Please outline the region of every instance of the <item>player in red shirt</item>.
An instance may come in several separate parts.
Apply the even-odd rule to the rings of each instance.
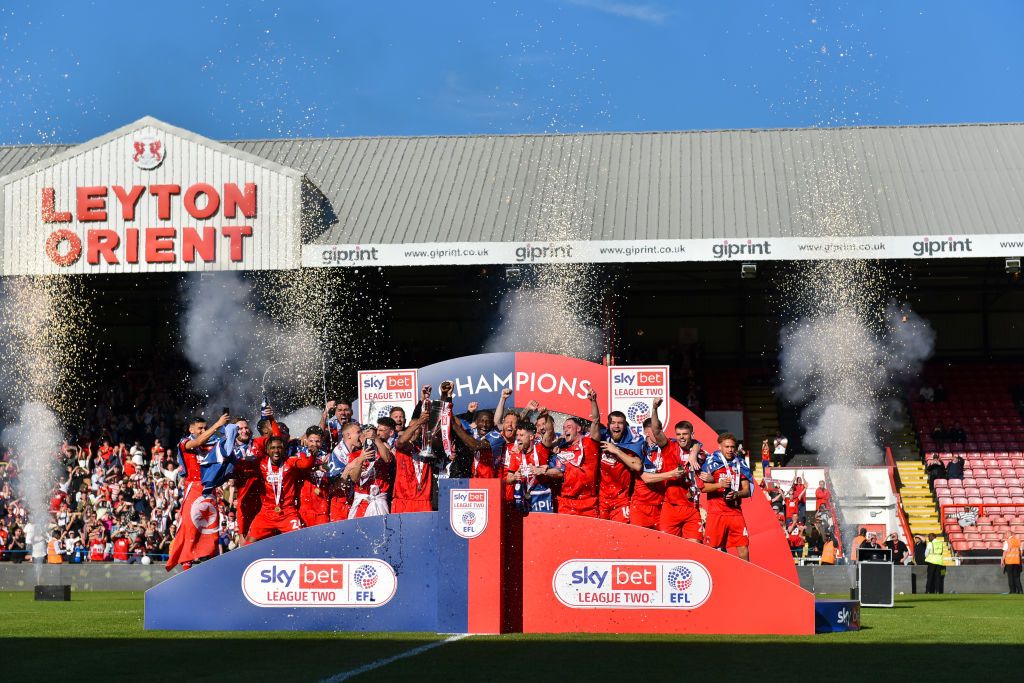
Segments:
[[[551,453],[550,447],[553,440],[553,434],[545,437],[546,443],[538,441],[535,437],[536,427],[529,422],[521,421],[517,427],[515,443],[507,451],[502,466],[504,473],[503,499],[508,505],[506,509],[511,510],[516,501],[515,484],[520,483],[524,511],[528,500],[529,512],[554,513],[554,508],[550,483],[561,478],[562,472],[557,466],[556,459]]]
[[[185,477],[185,489],[180,510],[180,524],[171,546],[166,567],[168,571],[178,564],[186,564],[214,556],[217,551],[216,539],[219,526],[219,514],[211,496],[204,495],[199,461],[212,447],[208,442],[221,427],[228,422],[229,416],[225,413],[208,429],[205,418],[195,416],[189,420],[188,427],[189,436],[183,437],[178,443],[179,477]]]
[[[240,538],[245,539],[248,535],[250,525],[261,510],[263,494],[263,479],[260,473],[258,461],[264,452],[267,439],[273,436],[282,436],[282,432],[274,417],[273,408],[268,405],[263,410],[257,426],[260,436],[253,438],[247,421],[239,421],[239,441],[242,441],[246,455],[235,463],[235,477],[238,490],[236,501],[236,521]]]
[[[300,484],[299,501],[299,513],[304,526],[308,527],[330,522],[330,489],[327,469],[330,453],[323,450],[323,432],[319,426],[311,426],[306,430],[300,451],[313,459],[313,464],[307,471]]]
[[[422,457],[422,432],[429,428],[429,411],[421,410],[398,436],[394,446],[395,473],[392,494],[391,513],[418,512],[432,512],[433,472],[433,457],[427,458]],[[430,387],[423,387],[427,392]],[[460,422],[454,419],[453,424]]]
[[[624,443],[631,437],[625,415],[618,412],[609,416],[609,426],[610,440],[602,442],[602,428],[600,422],[600,411],[595,392],[590,392],[592,407],[591,426],[588,434],[592,440],[600,444],[601,452],[599,484],[599,518],[630,524],[630,494],[634,473],[642,472],[642,461],[639,455],[624,447]]]
[[[677,424],[677,434],[683,431],[679,440],[670,440],[664,435],[657,410],[663,399],[656,399],[652,405],[652,417],[644,422],[645,431],[649,430],[650,434],[658,449],[657,455],[653,458],[647,457],[640,480],[647,486],[659,486],[664,493],[657,526],[659,531],[698,542],[703,539],[699,500],[703,484],[699,477],[699,470],[690,463],[700,444],[688,442],[693,427],[687,423]]]
[[[373,428],[366,428],[359,436],[364,447],[360,451],[351,452],[342,477],[354,483],[353,501],[349,513],[349,519],[388,514],[389,510],[388,497],[390,490],[394,457],[392,451]],[[343,438],[353,433],[347,424],[342,434]],[[366,442],[372,440],[373,448],[365,448]]]
[[[719,450],[709,456],[703,465],[701,478],[704,482],[704,490],[707,494],[708,513],[705,530],[705,543],[721,550],[735,548],[740,559],[749,560],[749,541],[741,506],[742,499],[750,495],[752,476],[746,464],[736,456],[737,440],[735,436],[727,432],[718,436]]]
[[[263,485],[262,508],[251,524],[247,538],[249,543],[278,534],[301,529],[301,521],[295,504],[298,486],[306,472],[312,467],[314,460],[308,453],[302,453],[294,458],[287,458],[284,438],[280,436],[271,436],[266,440],[264,452],[257,455],[257,462]]]
[[[556,453],[556,468],[561,476],[562,484],[557,500],[557,512],[563,514],[571,514],[598,518],[598,499],[600,468],[600,450],[597,442],[584,432],[582,421],[575,417],[568,417],[563,424],[562,439]],[[587,396],[591,403],[592,417],[595,421],[599,420],[596,392],[590,391]]]
[[[644,477],[645,470],[655,474],[661,471],[663,462],[662,450],[654,436],[651,425],[653,420],[649,417],[644,423],[645,440],[644,444],[643,469],[634,479],[632,496],[630,502],[630,524],[636,526],[652,529],[657,529],[661,514],[666,485],[664,481],[655,479],[649,482]]]

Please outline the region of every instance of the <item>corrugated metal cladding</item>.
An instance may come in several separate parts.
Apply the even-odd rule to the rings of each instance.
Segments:
[[[941,126],[565,135],[323,139],[229,142],[225,145],[303,172],[325,194],[338,219],[311,242],[329,244],[558,240],[563,239],[677,239],[817,236],[823,233],[890,236],[930,234],[970,235],[1024,232],[1024,123]],[[6,172],[66,147],[0,147],[0,172]]]
[[[115,273],[273,269],[296,267],[300,256],[300,210],[301,174],[187,133],[156,122],[130,126],[78,148],[57,148],[63,155],[31,172],[11,175],[3,181],[0,205],[3,223],[2,268],[4,274]],[[151,186],[157,184],[179,184],[182,192],[170,201],[170,219],[159,219],[157,198],[145,192],[139,200],[134,220],[125,220],[113,191],[109,188],[106,199],[107,220],[96,222],[45,223],[42,216],[42,188],[55,188],[55,210],[75,213],[76,186]],[[187,215],[182,199],[189,185],[202,182],[211,185],[221,195],[221,210],[206,220]],[[82,255],[73,265],[59,266],[47,255],[45,246],[48,235],[64,227],[82,238]],[[215,228],[215,260],[183,262],[182,237],[185,228]],[[224,184],[256,183],[256,217],[224,216]],[[145,263],[146,231],[150,227],[175,228],[173,263]],[[114,230],[121,241],[115,253],[118,263],[109,263],[105,257],[91,264],[88,258],[89,230]],[[161,140],[164,162],[152,171],[140,168],[132,161],[134,141],[151,137]],[[252,236],[243,239],[242,260],[232,259],[229,239],[221,232],[222,226],[251,226]],[[138,263],[129,263],[126,257],[126,228],[141,229]],[[46,155],[36,154],[24,161],[37,161]]]

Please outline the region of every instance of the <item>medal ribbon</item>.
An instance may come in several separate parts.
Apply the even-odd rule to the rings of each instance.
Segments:
[[[268,473],[267,479],[271,483],[275,496],[275,504],[279,509],[283,486],[283,474],[287,466],[284,462],[275,474],[272,463],[267,459]]]
[[[443,449],[449,460],[453,459],[454,453],[454,446],[451,433],[452,407],[452,402],[443,402],[439,423],[441,434]]]

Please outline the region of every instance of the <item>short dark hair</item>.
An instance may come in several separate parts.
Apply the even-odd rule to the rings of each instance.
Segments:
[[[648,417],[650,418],[647,418],[643,421],[642,426],[644,429],[649,428],[652,426],[653,422],[653,418]]]
[[[536,426],[532,422],[523,420],[519,422],[517,426],[517,430],[524,430],[531,433],[536,433]]]
[[[258,432],[262,433],[263,429],[266,425],[270,424],[270,418],[260,418],[257,422],[256,426]]]
[[[272,435],[266,439],[265,445],[268,449],[272,442],[278,442],[282,444],[282,446],[286,446],[285,439],[281,436],[276,435]]]
[[[623,420],[627,420],[626,414],[621,411],[616,410],[608,413],[607,417],[610,423],[611,418],[614,417],[622,418]]]
[[[726,441],[731,440],[735,443],[738,443],[738,440],[736,436],[730,432],[725,432],[718,436],[717,443],[721,444]]]
[[[578,425],[581,429],[585,427],[582,419],[578,417],[574,416],[570,416],[566,418],[566,421],[571,421]]]
[[[207,422],[206,418],[200,415],[194,415],[188,419],[187,423],[187,427],[190,427],[198,423],[205,423]],[[110,443],[108,439],[103,439],[103,443],[104,442]]]
[[[490,415],[493,420],[494,411],[491,409],[479,409],[473,414],[474,419],[477,419],[484,415]]]
[[[377,424],[388,427],[394,431],[397,427],[395,420],[388,416],[384,416],[377,419]]]
[[[674,428],[678,430],[680,429],[684,429],[688,430],[692,433],[694,429],[693,424],[689,421],[685,420],[681,420],[675,424]]]
[[[317,424],[312,426],[308,427],[305,433],[306,436],[317,435],[323,437],[323,431]]]

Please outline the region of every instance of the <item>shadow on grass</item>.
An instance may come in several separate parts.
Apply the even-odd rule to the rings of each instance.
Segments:
[[[793,667],[799,663],[810,671],[828,671],[831,680],[854,680],[884,664],[887,679],[914,678],[941,662],[942,680],[976,678],[982,661],[985,677],[1015,680],[1024,661],[1020,645],[970,645],[969,655],[953,643],[920,644],[843,641],[850,633],[782,641],[760,641],[753,637],[678,641],[644,642],[643,636],[608,636],[598,640],[548,638],[523,640],[506,637],[474,638],[453,642],[392,664],[357,679],[371,681],[412,680],[419,682],[523,681],[538,682],[651,680],[698,676],[703,680],[724,680],[754,676],[758,682],[793,679]],[[138,679],[150,681],[213,680],[253,680],[314,681],[419,647],[427,641],[413,638],[383,639],[356,636],[307,638],[266,633],[263,638],[197,637],[140,639],[22,638],[0,640],[5,680],[46,679],[63,663],[71,663],[75,681]]]

